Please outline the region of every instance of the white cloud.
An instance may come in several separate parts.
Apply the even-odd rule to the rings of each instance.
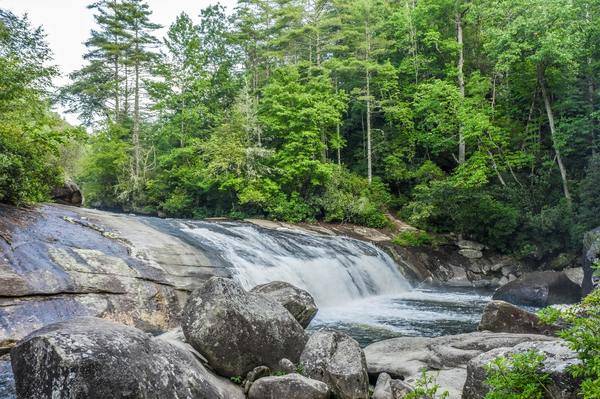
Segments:
[[[69,79],[65,76],[82,66],[84,62],[82,57],[85,51],[84,43],[95,24],[92,11],[87,9],[87,5],[92,2],[87,0],[0,0],[0,7],[19,15],[27,13],[34,26],[42,26],[47,34],[47,40],[54,54],[55,62],[60,68],[63,75],[54,82],[58,85],[66,83]],[[198,20],[199,11],[209,5],[219,3],[215,0],[147,0],[153,13],[152,21],[165,26],[157,36],[162,36],[168,26],[174,21],[176,16],[182,12],[188,13],[194,20]],[[230,10],[234,8],[236,1],[232,0],[219,1]],[[76,123],[75,118],[67,116],[69,122]]]

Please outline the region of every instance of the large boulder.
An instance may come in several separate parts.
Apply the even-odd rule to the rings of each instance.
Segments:
[[[241,399],[245,396],[237,386],[208,372],[193,354],[162,339],[154,338],[138,329],[94,317],[85,317],[49,325],[32,333],[11,350],[11,358],[18,398],[37,399],[57,398],[74,399],[147,398],[163,399],[170,398]]]
[[[500,332],[513,333],[553,335],[559,328],[556,326],[544,324],[536,314],[527,311],[509,303],[503,301],[495,300],[488,303],[484,309],[478,329],[482,331]]]
[[[296,287],[286,282],[280,281],[276,281],[265,284],[259,285],[250,290],[251,292],[263,294],[275,300],[285,307],[294,317],[304,329],[308,326],[317,313],[318,309],[312,296],[306,291]]]
[[[583,294],[587,295],[593,290],[593,267],[594,263],[600,260],[600,227],[599,227],[586,233],[583,240],[583,268],[584,274],[582,286]]]
[[[335,331],[318,331],[311,336],[300,358],[300,363],[306,376],[327,383],[338,399],[362,399],[368,397],[368,379],[367,368],[364,354],[358,343],[354,339],[343,333]]]
[[[401,379],[406,383],[414,386],[415,382],[422,376],[422,369],[440,385],[440,392],[448,391],[451,399],[460,397],[466,377],[466,364],[473,358],[492,349],[503,347],[511,347],[524,342],[535,341],[553,341],[557,338],[540,335],[480,332],[462,334],[432,338],[420,337],[402,337],[385,340],[367,346],[364,350],[368,367],[369,375],[374,379],[383,372],[388,373],[393,379]]]
[[[191,294],[184,308],[182,319],[182,328],[187,341],[206,358],[211,366],[222,376],[243,376],[256,367],[263,365],[276,369],[281,358],[286,358],[296,363],[306,342],[306,336],[303,328],[281,304],[263,295],[246,291],[236,282],[228,278],[212,277]]]
[[[294,373],[282,376],[272,376],[259,379],[253,383],[249,391],[248,399],[276,399],[327,399],[331,396],[327,384],[316,380],[307,378],[301,375]]]
[[[512,348],[499,348],[482,354],[472,359],[467,365],[467,376],[462,395],[462,399],[483,399],[490,389],[485,382],[487,375],[486,366],[499,356],[510,358],[512,354],[534,351],[544,355],[542,373],[547,373],[551,379],[551,383],[545,386],[548,392],[544,398],[549,399],[557,398],[566,399],[575,399],[579,397],[577,393],[579,385],[579,381],[571,376],[567,368],[579,363],[576,353],[567,347],[563,341],[533,341],[519,344]]]
[[[521,277],[498,288],[493,295],[493,300],[501,300],[518,305],[543,307],[555,304],[566,304],[575,303],[581,300],[581,287],[571,281],[563,272],[544,271],[525,274]]]
[[[67,181],[61,186],[55,187],[52,191],[52,197],[56,202],[67,205],[81,206],[83,202],[83,195],[80,189],[77,184],[72,181]]]
[[[0,358],[0,399],[14,399],[16,396],[15,388],[14,377],[11,365],[10,358],[6,355],[1,357]]]

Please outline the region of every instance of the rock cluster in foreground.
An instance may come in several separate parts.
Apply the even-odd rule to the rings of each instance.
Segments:
[[[545,369],[552,377],[552,390],[564,398],[574,398],[578,382],[567,373],[568,366],[578,362],[575,354],[558,338],[545,335],[486,331],[433,338],[413,337],[395,338],[370,345],[363,351],[354,339],[340,332],[323,330],[315,332],[308,340],[301,323],[306,321],[306,315],[315,314],[316,306],[307,293],[283,283],[247,292],[230,279],[213,277],[191,295],[184,309],[182,328],[154,337],[136,328],[93,317],[78,318],[50,325],[34,332],[19,342],[11,352],[17,399],[173,398],[226,399],[327,399],[365,399],[369,397],[370,379],[373,399],[401,399],[412,390],[423,370],[450,394],[449,399],[483,399],[487,391],[485,366],[495,358],[534,349],[546,355]],[[481,324],[492,329],[514,331],[511,323],[521,323],[518,332],[542,332],[531,315],[501,302],[492,302]]]

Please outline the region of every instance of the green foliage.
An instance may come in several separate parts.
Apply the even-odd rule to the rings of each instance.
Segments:
[[[583,299],[581,303],[561,310],[552,308],[546,308],[539,312],[541,319],[547,323],[559,322],[567,327],[560,332],[559,336],[567,341],[569,347],[577,353],[581,363],[572,367],[570,371],[574,376],[581,380],[581,398],[586,399],[600,399],[600,290],[595,290]],[[600,269],[600,265],[595,264],[596,270]]]
[[[229,378],[234,383],[238,385],[241,385],[243,380],[244,379],[240,376],[234,376]]]
[[[486,394],[485,399],[542,399],[549,383],[551,382],[550,377],[547,373],[542,372],[543,363],[545,356],[535,351],[526,351],[528,352],[513,354],[510,358],[502,357],[498,357],[486,367],[487,378],[486,383],[490,388],[489,392]]]
[[[416,231],[404,231],[395,236],[392,241],[396,244],[401,246],[408,247],[415,247],[430,246],[434,243],[434,239],[429,233],[422,231],[418,230]]]
[[[43,30],[32,28],[26,16],[22,18],[0,8],[0,202],[22,205],[47,199],[51,188],[61,183],[63,179],[62,163],[59,157],[62,145],[79,136],[81,132],[70,127],[51,111],[47,92],[51,88],[49,79],[56,75],[55,68],[47,66],[51,59],[51,54],[45,42]]]
[[[421,377],[415,382],[413,391],[410,392],[405,395],[404,398],[409,399],[445,399],[449,397],[448,391],[444,391],[440,392],[440,387],[437,383],[435,377],[427,374],[425,370],[422,370]]]

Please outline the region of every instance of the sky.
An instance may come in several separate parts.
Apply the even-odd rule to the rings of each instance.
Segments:
[[[55,84],[60,85],[68,82],[67,74],[82,67],[84,61],[82,57],[85,51],[84,43],[95,24],[92,12],[85,7],[93,1],[90,0],[0,0],[0,8],[8,9],[14,13],[20,15],[27,13],[34,26],[42,26],[47,34],[47,40],[54,54],[55,62],[59,67],[63,75],[55,80]],[[177,15],[185,11],[197,22],[201,8],[219,2],[215,0],[146,0],[153,12],[152,18],[153,22],[163,25],[163,29],[155,36],[161,37],[168,27],[175,19]],[[235,0],[221,0],[220,3],[232,10],[236,2]],[[76,117],[72,115],[64,115],[67,120],[72,123],[77,123]]]

